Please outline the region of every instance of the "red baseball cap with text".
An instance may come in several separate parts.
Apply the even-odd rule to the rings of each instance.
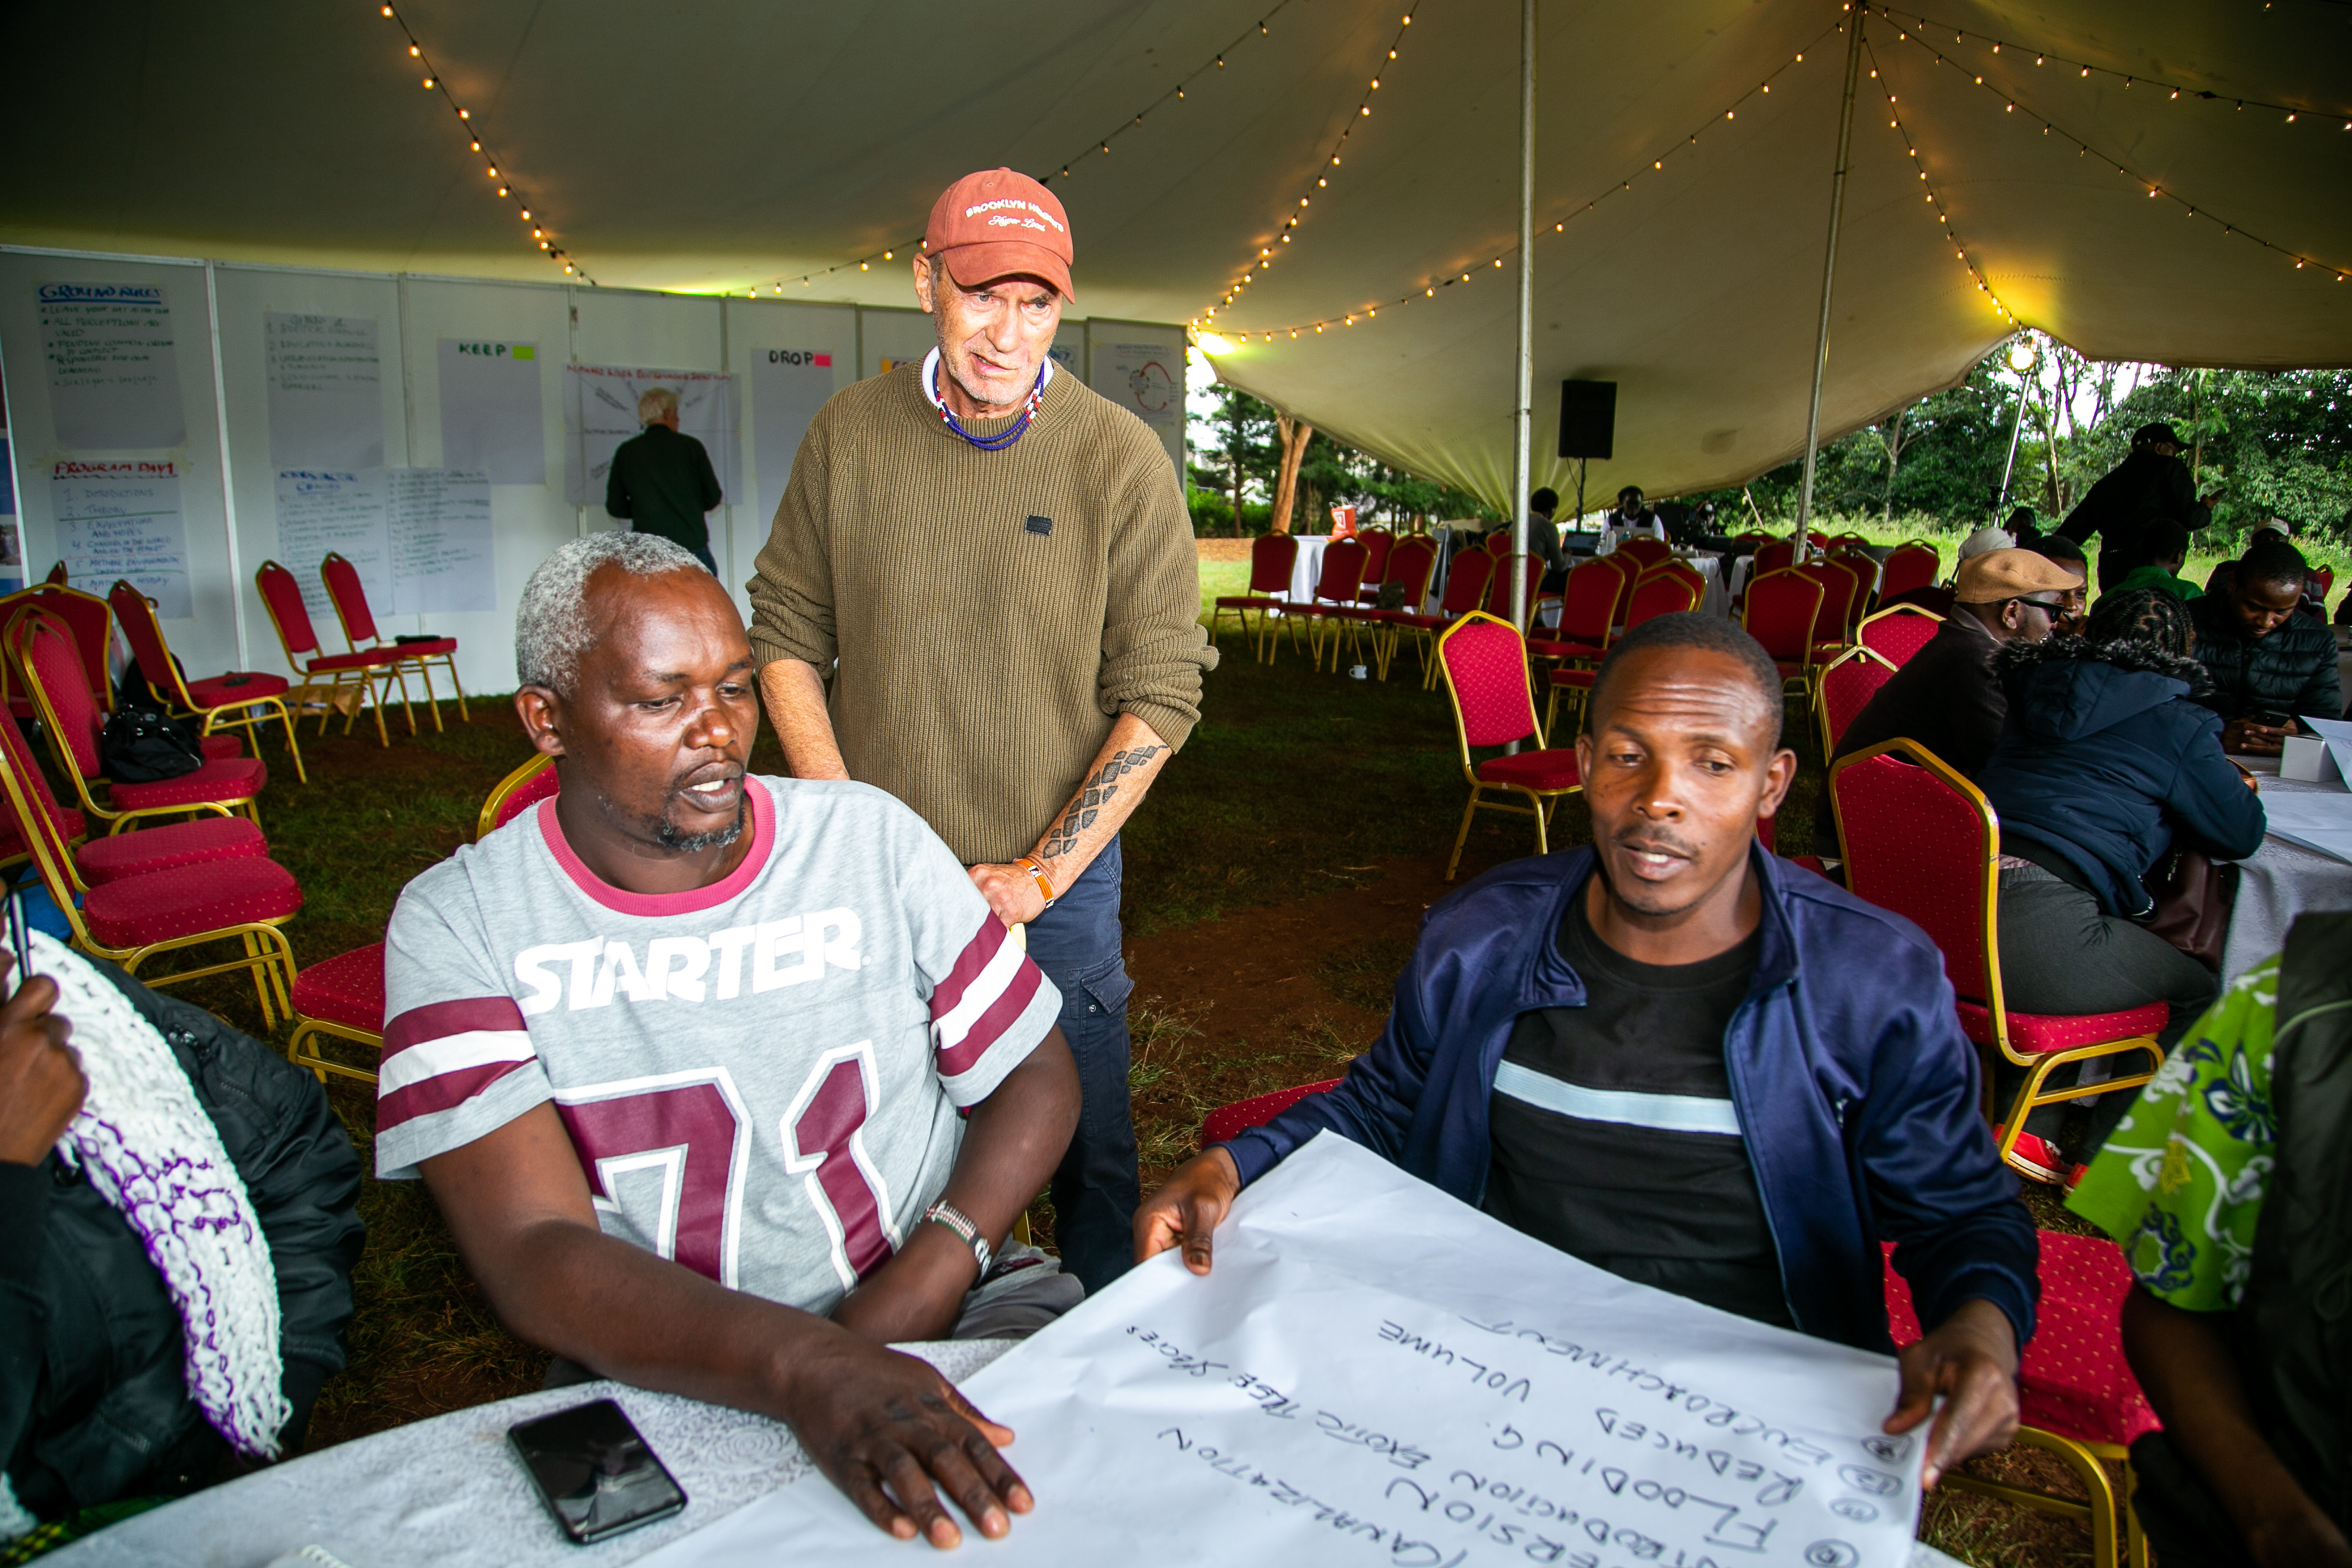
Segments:
[[[960,285],[970,289],[1009,276],[1032,275],[1054,286],[1066,300],[1076,300],[1068,270],[1074,256],[1066,216],[1060,202],[1038,181],[1006,167],[963,176],[940,196],[931,212],[925,237],[925,250]]]

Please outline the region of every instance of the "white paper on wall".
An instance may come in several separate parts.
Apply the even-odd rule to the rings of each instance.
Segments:
[[[443,338],[438,355],[443,467],[453,469],[485,469],[493,484],[543,485],[547,477],[540,363],[535,343],[496,340]]]
[[[373,608],[388,609],[393,601],[385,512],[386,480],[383,469],[362,470],[280,469],[276,479],[278,541],[277,558],[296,577],[315,630],[331,649],[336,620],[321,578],[321,564],[329,552],[340,553],[353,563]]]
[[[0,433],[0,593],[11,593],[22,588],[26,582],[21,521],[16,493],[10,437]]]
[[[384,461],[384,426],[377,324],[374,319],[270,311],[266,314],[264,348],[271,458],[274,468],[363,469],[381,468]]]
[[[157,604],[157,613],[163,619],[186,619],[194,614],[177,468],[170,462],[60,462],[52,469],[51,496],[57,541],[72,584],[103,595],[118,579],[126,580]]]
[[[967,1395],[1018,1435],[1007,1454],[1038,1500],[1002,1542],[966,1542],[992,1563],[1466,1568],[1533,1563],[1850,1568],[1909,1561],[1924,1436],[1879,1432],[1898,1387],[1895,1361],[1752,1322],[1604,1273],[1497,1223],[1326,1132],[1245,1192],[1218,1237],[1215,1272],[1196,1279],[1169,1253],[1150,1260],[966,1382]],[[779,1562],[902,1564],[920,1550],[879,1532],[820,1475],[811,1474],[642,1560],[646,1568],[765,1568]]]
[[[1111,327],[1116,337],[1092,342],[1093,373],[1089,384],[1096,392],[1135,415],[1150,427],[1171,454],[1171,460],[1181,460],[1183,438],[1185,384],[1184,344],[1174,337],[1160,339]]]
[[[390,469],[386,499],[387,537],[394,588],[391,614],[403,616],[495,610],[497,605],[491,518],[490,476],[482,469],[462,470],[446,468]]]
[[[776,349],[754,350],[750,384],[754,459],[759,483],[755,534],[763,543],[789,480],[792,464],[811,421],[835,389],[833,354],[810,349]]]
[[[664,386],[678,395],[680,432],[702,442],[728,502],[740,500],[732,374],[722,373],[663,371],[631,367],[571,365],[565,366],[566,500],[603,510],[613,455],[620,445],[641,433],[636,400],[646,391]]]
[[[53,417],[58,447],[68,449],[149,449],[176,447],[187,437],[168,300],[163,288],[153,284],[50,282],[37,285],[37,299]]]

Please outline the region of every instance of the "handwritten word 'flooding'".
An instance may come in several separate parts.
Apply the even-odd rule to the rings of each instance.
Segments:
[[[1524,1405],[1528,1400],[1530,1385],[1528,1379],[1473,1360],[1469,1356],[1441,1342],[1414,1333],[1394,1321],[1382,1321],[1379,1332],[1380,1339],[1409,1352],[1445,1366],[1459,1366],[1470,1370],[1472,1385],[1489,1389],[1507,1398],[1515,1398]]]

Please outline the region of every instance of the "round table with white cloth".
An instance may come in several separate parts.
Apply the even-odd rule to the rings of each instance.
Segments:
[[[351,1568],[593,1568],[633,1562],[811,1471],[813,1466],[787,1427],[772,1420],[678,1396],[599,1382],[537,1393],[456,1412],[330,1447],[132,1518],[42,1559],[55,1568],[265,1568],[313,1544]],[[688,1496],[682,1513],[585,1547],[571,1544],[553,1522],[504,1436],[511,1426],[607,1396],[616,1400]],[[1012,1349],[1012,1340],[986,1340],[902,1345],[958,1382]],[[1915,1546],[1908,1568],[1952,1568],[1955,1560],[1924,1544]],[[910,1542],[902,1546],[908,1563],[938,1561],[929,1548]],[[988,1549],[977,1538],[966,1541],[963,1555]],[[794,1562],[787,1542],[778,1542],[780,1563]]]
[[[2269,835],[2255,854],[2240,863],[2240,879],[2226,935],[2220,979],[2224,988],[2243,972],[2283,948],[2288,928],[2301,912],[2352,910],[2352,864]],[[2324,793],[2341,796],[2348,793],[2341,780],[2317,784],[2280,778],[2277,757],[2238,756],[2232,759],[2258,775],[2260,793],[2266,797],[2279,794]]]
[[[1311,602],[1319,579],[1323,557],[1331,541],[1330,536],[1293,535],[1297,546],[1286,597],[1297,603]]]

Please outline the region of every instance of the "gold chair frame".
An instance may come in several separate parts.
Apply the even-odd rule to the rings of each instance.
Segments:
[[[255,571],[256,586],[296,682],[284,696],[289,710],[314,702],[320,706],[319,735],[322,735],[345,690],[356,689],[359,699],[346,716],[345,735],[350,733],[362,707],[372,712],[382,746],[389,748],[389,739],[374,689],[373,676],[384,676],[384,695],[388,698],[394,682],[400,679],[397,668],[391,664],[362,665],[317,673],[306,670],[293,648],[268,594],[260,588],[264,574],[271,570],[289,571],[273,560],[266,560]],[[416,732],[412,710],[408,706],[408,693],[403,679],[400,690],[411,734]]]
[[[446,732],[431,678],[431,666],[437,663],[446,668],[461,712],[461,722],[470,722],[469,711],[454,661],[454,652],[428,655],[404,652],[398,641],[385,642],[380,633],[370,646],[362,648],[353,635],[340,597],[328,587],[327,594],[350,652],[385,652],[396,655],[394,662],[388,667],[399,676],[404,711],[410,700],[404,679],[405,671],[415,668],[424,684],[427,704],[437,732]],[[330,552],[325,560],[349,562],[337,552]],[[415,729],[412,711],[409,720],[412,734]],[[322,561],[321,578],[323,585],[324,573]]]
[[[293,715],[282,695],[254,698],[205,708],[197,704],[176,662],[168,672],[169,687],[142,668],[142,681],[171,709],[180,710],[179,715],[202,719],[201,734],[208,736],[220,731],[245,730],[257,757],[261,754],[260,728],[271,718],[270,709],[282,724],[299,782],[307,784],[307,773],[299,751]],[[155,602],[142,594],[138,596],[146,608],[156,641],[169,653],[168,643],[153,613]],[[135,585],[119,580],[114,586],[138,595]]]

